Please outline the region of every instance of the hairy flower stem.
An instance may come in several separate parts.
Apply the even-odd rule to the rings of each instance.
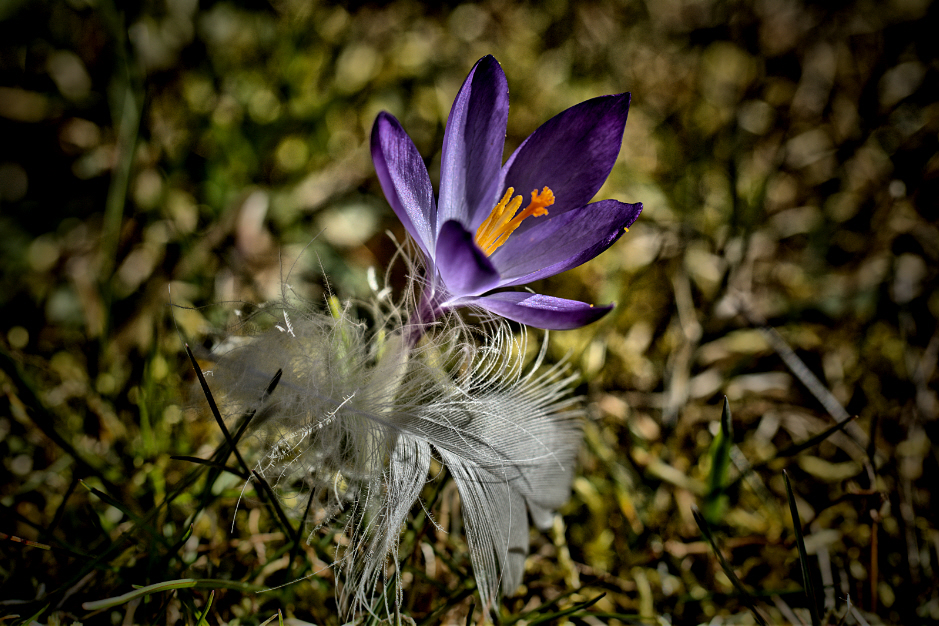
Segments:
[[[435,293],[429,295],[425,290],[421,295],[418,307],[412,313],[405,328],[405,333],[406,345],[409,350],[415,347],[431,325],[439,318],[443,315],[446,309],[440,305]]]

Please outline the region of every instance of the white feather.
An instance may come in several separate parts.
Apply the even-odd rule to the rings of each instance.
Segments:
[[[213,386],[230,415],[257,410],[253,426],[257,469],[285,503],[301,516],[311,501],[310,533],[342,515],[349,541],[335,562],[344,584],[339,597],[345,612],[370,611],[384,586],[389,563],[396,564],[399,534],[427,481],[433,455],[447,466],[458,488],[474,572],[484,606],[493,607],[501,592],[510,594],[521,582],[528,549],[528,514],[540,529],[550,526],[554,511],[567,500],[580,436],[580,404],[569,394],[575,378],[564,364],[542,369],[546,343],[532,366],[525,368],[526,339],[514,337],[507,325],[490,321],[480,341],[455,319],[435,328],[411,348],[399,312],[384,313],[371,331],[349,317],[349,308],[333,307],[333,314],[283,314],[290,332],[268,331],[219,355]],[[258,396],[278,369],[284,371],[278,387],[262,406],[256,406]],[[395,584],[394,607],[400,605],[400,586]]]

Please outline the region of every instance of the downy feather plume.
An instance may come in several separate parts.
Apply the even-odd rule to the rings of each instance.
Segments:
[[[526,335],[515,336],[504,321],[487,321],[481,341],[454,316],[439,322],[416,343],[401,311],[375,302],[376,323],[367,325],[352,318],[349,305],[341,309],[333,299],[330,313],[301,313],[284,305],[275,315],[282,323],[218,356],[210,383],[228,415],[257,411],[251,426],[256,445],[256,468],[289,509],[308,520],[310,536],[329,522],[343,523],[348,540],[333,562],[343,584],[338,596],[344,613],[375,612],[389,575],[396,597],[384,599],[389,610],[397,611],[402,593],[394,567],[402,528],[428,480],[433,458],[445,464],[458,487],[467,542],[483,606],[493,607],[501,592],[512,593],[521,582],[528,549],[529,516],[539,529],[550,527],[554,511],[568,499],[580,433],[580,403],[569,394],[575,378],[564,363],[543,368],[546,341],[532,364],[525,367]],[[276,370],[284,371],[274,394],[259,400]]]

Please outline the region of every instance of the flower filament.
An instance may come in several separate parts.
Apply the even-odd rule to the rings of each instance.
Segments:
[[[554,192],[546,185],[539,193],[537,189],[532,191],[532,199],[529,205],[515,215],[524,200],[521,195],[513,197],[514,187],[508,187],[503,197],[496,205],[488,217],[477,230],[474,241],[485,254],[489,256],[506,241],[510,234],[521,225],[522,221],[531,216],[541,216],[549,214],[545,207],[551,206],[555,201]]]

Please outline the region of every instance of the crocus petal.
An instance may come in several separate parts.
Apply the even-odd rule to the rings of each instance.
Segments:
[[[497,61],[490,55],[478,61],[464,82],[452,106],[446,126],[442,150],[439,205],[439,223],[454,219],[466,224],[474,231],[488,215],[497,200],[501,164],[509,109],[507,80]]]
[[[371,135],[371,151],[374,165],[386,198],[406,229],[430,259],[434,247],[436,214],[432,185],[425,165],[417,149],[396,118],[387,112],[380,112],[374,124]]]
[[[642,209],[642,203],[628,204],[613,200],[603,200],[556,216],[551,214],[533,219],[534,225],[526,231],[513,233],[504,244],[493,253],[490,259],[502,277],[500,286],[519,285],[559,273],[580,265],[598,255],[612,245],[638,217]]]
[[[488,258],[473,241],[473,235],[458,222],[451,219],[443,224],[437,239],[435,254],[436,266],[449,294],[455,298],[466,295],[477,295],[498,286],[500,276]]]
[[[630,101],[630,93],[595,98],[576,105],[559,114],[541,126],[515,151],[503,169],[505,175],[503,187],[514,187],[516,194],[522,194],[526,204],[531,191],[548,186],[554,193],[556,200],[549,208],[549,214],[557,215],[586,205],[598,191],[610,173],[620,150]],[[524,221],[513,236],[517,236],[535,225],[537,220],[529,219]]]
[[[581,327],[599,319],[612,309],[613,305],[598,307],[582,302],[558,298],[545,295],[522,292],[499,292],[485,296],[473,298],[464,298],[460,303],[474,305],[506,318],[534,327],[552,330],[563,330]]]

